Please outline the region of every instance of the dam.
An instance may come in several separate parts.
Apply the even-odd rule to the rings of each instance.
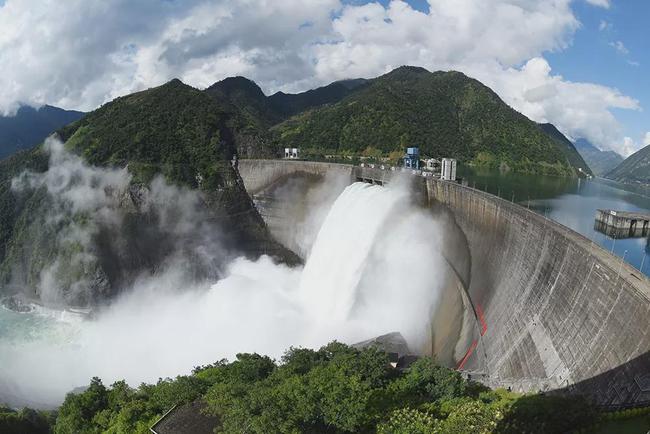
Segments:
[[[431,325],[431,344],[422,351],[492,387],[503,387],[518,391],[541,391],[584,394],[604,408],[620,408],[650,404],[650,282],[643,274],[576,232],[525,208],[484,192],[454,183],[414,174],[368,167],[301,161],[265,160],[239,160],[238,167],[243,182],[275,238],[304,258],[309,246],[300,245],[295,232],[311,230],[304,220],[311,206],[337,194],[324,194],[328,186],[338,194],[346,185],[359,181],[383,185],[404,182],[408,184],[414,201],[430,211],[432,217],[444,225],[444,256],[449,266],[448,281]]]

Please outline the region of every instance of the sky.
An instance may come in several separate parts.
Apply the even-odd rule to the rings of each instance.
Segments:
[[[613,150],[627,156],[650,143],[650,87],[646,81],[650,71],[650,25],[650,2],[641,0],[177,0],[0,0],[0,114],[12,115],[20,104],[57,106],[88,111],[119,96],[158,85],[176,77],[200,89],[226,77],[240,74],[256,81],[266,93],[303,91],[340,79],[378,76],[402,65],[417,65],[433,70],[459,70],[491,87],[504,101],[536,122],[551,122],[571,139],[585,138],[603,150]]]

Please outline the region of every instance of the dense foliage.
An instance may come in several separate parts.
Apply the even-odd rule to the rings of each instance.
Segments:
[[[51,432],[51,428],[54,424],[56,419],[56,414],[51,412],[38,411],[27,408],[17,411],[0,405],[0,433],[7,434],[46,434]]]
[[[576,176],[576,165],[581,165],[585,171],[589,170],[572,146],[566,149],[560,146],[535,123],[509,107],[493,92],[479,82],[457,72],[429,72],[421,68],[402,67],[372,81],[336,103],[301,113],[273,128],[280,146],[333,150],[337,152],[350,151],[358,153],[371,146],[387,154],[393,151],[402,151],[407,146],[419,146],[422,154],[433,157],[454,157],[464,162],[493,167],[501,167],[526,172]]]
[[[195,369],[191,375],[162,380],[153,386],[144,384],[135,390],[120,381],[107,388],[96,377],[84,392],[68,395],[59,410],[54,432],[59,434],[76,433],[147,433],[150,426],[172,406],[201,399],[206,403],[208,412],[216,415],[221,422],[216,431],[232,433],[320,433],[377,432],[385,434],[446,433],[537,433],[561,433],[590,426],[595,420],[595,411],[583,400],[539,395],[517,395],[503,390],[491,391],[476,383],[464,380],[458,372],[436,365],[430,358],[422,358],[405,371],[391,369],[386,355],[374,349],[357,350],[334,341],[317,351],[299,348],[290,348],[278,364],[267,357],[254,354],[239,354],[234,362],[222,361]]]
[[[558,147],[565,156],[572,166],[582,169],[583,173],[592,174],[591,166],[586,163],[581,153],[577,151],[576,146],[552,124],[548,123],[539,124],[539,127],[556,143]]]

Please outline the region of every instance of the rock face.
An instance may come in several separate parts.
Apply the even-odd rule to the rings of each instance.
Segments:
[[[232,162],[241,145],[256,149],[256,129],[241,130],[241,115],[202,92],[175,80],[163,86],[116,99],[59,132],[59,140],[49,138],[43,146],[0,162],[0,288],[5,293],[25,292],[28,297],[48,302],[78,306],[92,306],[112,298],[139,277],[172,269],[183,274],[189,280],[220,277],[226,262],[236,255],[258,256],[267,253],[287,262],[298,262],[297,257],[273,240],[246,192]]]
[[[354,348],[361,349],[372,347],[376,348],[387,353],[394,353],[400,355],[399,356],[412,354],[404,337],[398,332],[394,332],[383,335],[352,345]]]

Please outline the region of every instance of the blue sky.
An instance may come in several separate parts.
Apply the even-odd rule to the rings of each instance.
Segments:
[[[635,139],[642,137],[650,128],[650,1],[642,0],[613,1],[609,9],[595,8],[580,1],[573,6],[576,15],[582,24],[581,28],[575,33],[571,46],[567,49],[546,55],[554,71],[560,74],[567,80],[593,82],[616,88],[625,94],[634,97],[640,102],[641,110],[613,110],[616,116],[625,128],[626,135]],[[613,45],[620,41],[625,48],[616,49]]]
[[[0,0],[0,114],[13,114],[20,104],[50,104],[71,109],[90,110],[119,96],[161,84],[175,77],[200,89],[229,76],[242,75],[254,80],[266,92],[299,92],[345,78],[373,78],[401,65],[417,65],[433,70],[459,70],[492,88],[507,103],[536,122],[551,122],[571,139],[585,138],[597,146],[627,155],[650,143],[650,86],[646,86],[650,63],[648,19],[650,15],[650,0],[406,0],[232,0],[74,0],[47,2],[40,0]]]

